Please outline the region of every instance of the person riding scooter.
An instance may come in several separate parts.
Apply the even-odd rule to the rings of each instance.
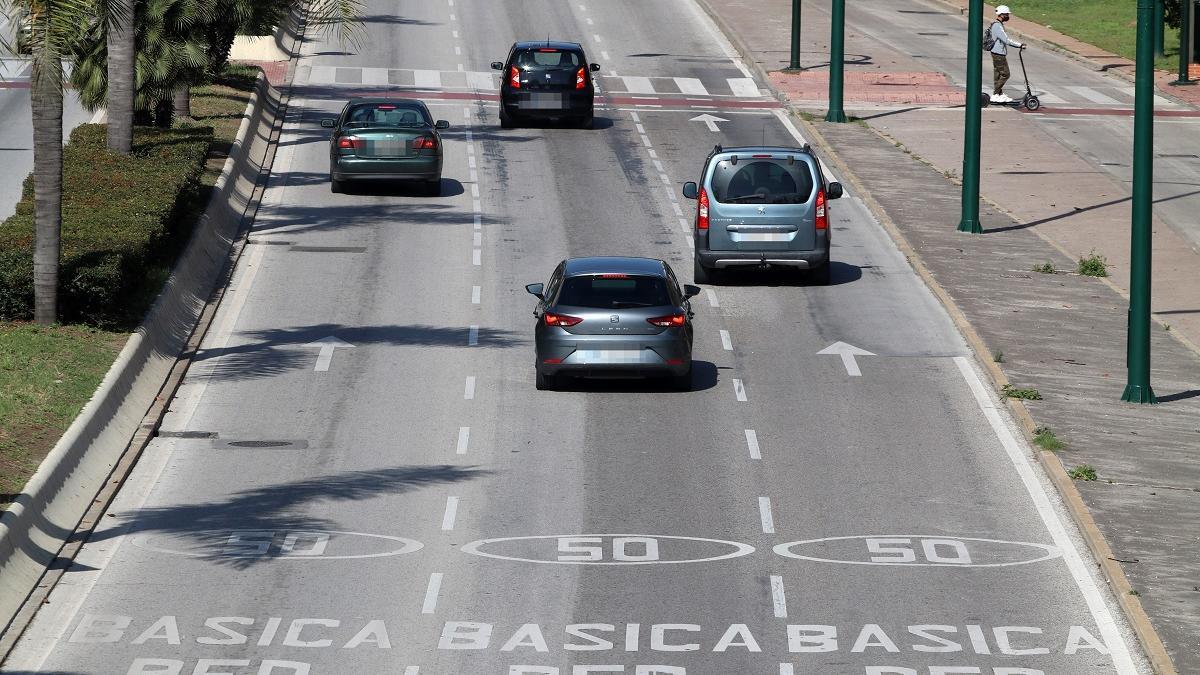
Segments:
[[[996,9],[996,19],[989,28],[989,36],[993,43],[991,49],[994,71],[994,91],[989,100],[993,103],[1013,103],[1014,99],[1004,94],[1004,86],[1011,77],[1007,56],[1009,47],[1024,49],[1025,45],[1009,38],[1004,28],[1003,24],[1011,19],[1011,11],[1007,5],[998,5]]]

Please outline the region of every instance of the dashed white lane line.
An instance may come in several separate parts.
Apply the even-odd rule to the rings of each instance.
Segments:
[[[475,231],[473,237],[473,245],[476,247],[482,247],[482,232]]]
[[[954,361],[972,393],[979,407],[1015,468],[1055,544],[1063,553],[1063,558],[1093,617],[1104,641],[1107,645],[1117,671],[1120,675],[1133,675],[1137,672],[1128,648],[1102,595],[1097,584],[1054,508],[1046,491],[1038,479],[1029,459],[1004,421],[968,357],[955,357]]]
[[[720,304],[716,294],[713,289],[706,289],[706,295],[708,300],[711,307],[715,308],[719,308]]]
[[[682,230],[687,234],[692,234],[692,228],[691,224],[687,220],[687,219],[681,216],[678,221]]]
[[[477,285],[472,287],[471,303],[476,305],[481,304],[481,287]]]
[[[775,526],[772,513],[771,503],[769,497],[759,497],[758,501],[762,531],[766,534],[775,534]]]
[[[475,395],[476,383],[476,376],[467,376],[465,381],[464,398],[466,400],[473,400]]]
[[[479,325],[470,325],[468,333],[468,346],[477,346],[479,337]]]
[[[470,435],[470,427],[464,426],[459,428],[456,449],[456,454],[461,455],[465,455],[468,451]]]
[[[435,572],[430,575],[426,593],[422,608],[422,614],[432,614],[435,612],[443,578],[443,573],[439,573]]]
[[[733,349],[731,337],[729,331],[723,329],[719,331],[722,345],[723,349],[727,351],[732,351]]]
[[[787,609],[785,589],[782,577],[773,574],[770,579],[774,616],[777,618],[787,618],[788,614]]]
[[[459,497],[455,496],[448,496],[446,502],[443,519],[441,527],[442,531],[450,531],[454,529],[457,513],[459,501]]]
[[[607,61],[611,61],[611,57],[607,51],[602,50],[600,53],[603,60],[607,62]]]
[[[419,675],[419,666],[407,666],[404,672],[404,675]]]
[[[747,402],[747,394],[742,380],[734,378],[733,381],[733,386],[736,400],[740,402]]]
[[[762,459],[759,444],[755,430],[745,429],[745,435],[750,457],[753,459],[758,460]]]
[[[794,671],[793,664],[789,663],[780,663],[779,668],[779,675],[794,675]]]
[[[477,248],[473,250],[472,258],[472,262],[473,266],[481,266],[481,262],[482,253],[481,249]]]

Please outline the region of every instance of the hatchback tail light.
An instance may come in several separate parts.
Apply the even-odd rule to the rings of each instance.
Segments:
[[[338,149],[351,149],[355,150],[362,149],[365,144],[363,140],[354,136],[343,136],[338,139]]]
[[[554,326],[569,327],[579,324],[583,318],[549,312],[544,313],[544,321],[547,326]]]
[[[585,89],[587,78],[587,71],[586,67],[582,67],[577,70],[576,77],[575,88],[578,90]]]
[[[686,325],[686,315],[682,314],[675,314],[647,319],[647,322],[655,326],[662,327],[680,327]]]
[[[412,148],[415,150],[436,150],[438,146],[436,137],[430,136],[421,136],[414,139]]]
[[[828,218],[827,213],[826,198],[824,190],[819,190],[817,194],[815,209],[815,230],[828,230]]]
[[[509,80],[512,87],[517,89],[521,88],[520,77],[520,72],[518,68],[513,65],[510,69]]]
[[[709,230],[709,199],[706,189],[702,188],[698,198],[698,205],[697,228],[700,230]]]

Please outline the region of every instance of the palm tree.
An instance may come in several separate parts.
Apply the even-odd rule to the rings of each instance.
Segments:
[[[136,0],[106,0],[112,10],[107,18],[107,80],[112,83],[107,96],[108,113],[107,134],[107,145],[110,151],[126,154],[132,152],[135,65],[134,17]]]

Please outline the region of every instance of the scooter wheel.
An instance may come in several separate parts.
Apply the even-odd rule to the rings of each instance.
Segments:
[[[1037,111],[1040,107],[1040,100],[1036,97],[1030,97],[1025,100],[1025,107],[1030,111]]]

